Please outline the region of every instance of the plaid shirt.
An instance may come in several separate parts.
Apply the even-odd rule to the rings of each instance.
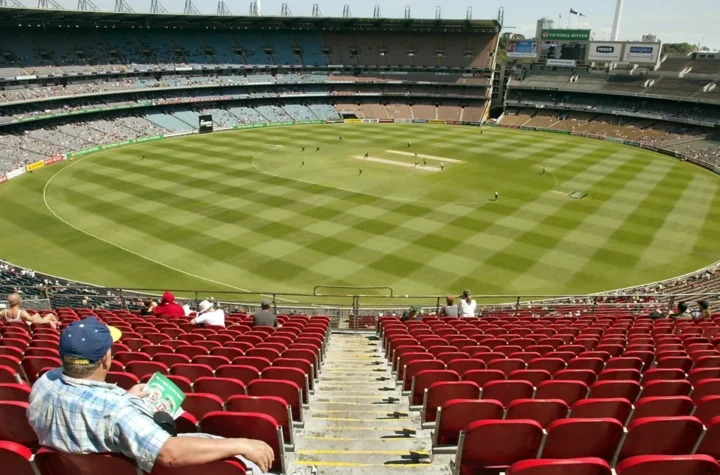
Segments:
[[[37,434],[41,445],[70,453],[120,453],[135,460],[142,470],[150,472],[162,447],[170,436],[156,424],[141,399],[130,396],[125,390],[112,384],[71,378],[64,375],[61,368],[46,373],[34,384],[30,397],[30,403],[27,413],[30,424]]]

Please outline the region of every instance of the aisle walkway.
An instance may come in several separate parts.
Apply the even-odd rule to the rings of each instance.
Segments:
[[[304,434],[298,436],[291,466],[298,467],[315,464],[321,474],[394,474],[449,473],[447,459],[443,457],[443,463],[432,463],[430,430],[420,430],[419,413],[408,413],[408,398],[402,398],[399,387],[395,385],[380,342],[372,335],[332,334],[325,364],[306,418]]]

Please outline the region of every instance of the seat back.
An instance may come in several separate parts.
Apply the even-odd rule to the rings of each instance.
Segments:
[[[688,416],[680,417],[649,417],[635,420],[628,425],[626,439],[618,455],[618,463],[630,457],[642,455],[679,455],[691,453],[704,428],[702,423],[698,418]]]
[[[220,460],[199,465],[194,465],[179,467],[166,467],[156,463],[149,475],[195,475],[202,473],[217,475],[246,475],[247,469],[243,462],[236,458],[231,459]]]
[[[550,424],[547,429],[548,434],[541,457],[550,459],[565,458],[596,457],[610,463],[624,434],[623,424],[615,419],[604,418],[582,419],[570,419],[558,420]]]
[[[469,424],[475,421],[484,420],[501,420],[503,417],[504,407],[500,401],[472,399],[454,399],[445,402],[438,410],[435,430],[433,434],[433,445],[457,445],[460,433]]]
[[[551,380],[539,384],[535,394],[535,399],[558,399],[563,400],[566,404],[571,405],[577,401],[586,397],[588,390],[588,386],[580,381],[560,381]]]
[[[231,397],[237,395],[244,395],[246,391],[245,388],[245,384],[241,381],[232,378],[212,377],[201,377],[196,379],[193,385],[194,392],[201,393],[207,393],[217,395],[222,401],[226,401]]]
[[[36,475],[30,461],[32,457],[32,451],[23,445],[6,441],[0,441],[0,465],[5,473],[15,475]]]
[[[578,458],[580,459],[560,460],[549,460],[547,459],[522,461],[514,464],[505,472],[505,475],[612,475],[612,471],[607,462],[597,458]]]
[[[491,399],[500,401],[506,408],[513,400],[520,399],[529,399],[533,397],[534,390],[534,386],[530,383],[526,381],[520,381],[507,380],[503,381],[492,381],[487,383],[482,389],[482,399]]]
[[[213,394],[207,393],[188,393],[182,405],[183,409],[193,415],[198,420],[202,419],[207,413],[217,411],[223,411],[223,400],[219,397]]]
[[[476,383],[467,381],[448,381],[450,382],[440,381],[432,384],[425,390],[421,420],[424,422],[434,422],[436,418],[437,409],[447,401],[455,399],[464,399],[471,400],[480,398],[480,388]]]
[[[302,401],[301,388],[293,382],[281,380],[260,379],[251,381],[247,386],[247,394],[251,396],[274,396],[283,399],[292,409],[292,414],[293,420],[303,422]]]
[[[227,400],[226,407],[228,411],[235,412],[248,412],[265,414],[274,418],[277,423],[282,427],[285,442],[291,445],[294,443],[294,436],[292,426],[293,422],[291,408],[287,405],[283,399],[272,396],[258,396],[236,395]]]
[[[119,454],[73,454],[65,453],[46,448],[42,448],[35,456],[35,462],[41,475],[89,475],[101,473],[105,475],[137,475],[138,471],[135,462]]]
[[[430,387],[431,384],[442,381],[459,381],[460,379],[459,375],[454,371],[442,370],[424,370],[417,373],[412,382],[410,399],[413,406],[422,405],[425,389]]]
[[[566,418],[570,407],[563,401],[558,399],[553,400],[533,399],[516,399],[508,404],[505,419],[508,420],[523,419],[532,420],[538,423],[543,427],[547,427],[551,423],[557,420]]]
[[[502,470],[519,461],[536,458],[543,435],[542,427],[536,422],[529,420],[478,421],[470,423],[461,434],[455,462],[455,475],[478,473],[487,468]]]
[[[616,471],[618,475],[675,475],[679,474],[686,475],[720,475],[720,464],[712,457],[705,455],[677,455],[673,456],[655,455],[650,456],[641,456],[631,457],[618,464]]]
[[[646,417],[670,417],[689,416],[693,413],[695,406],[691,398],[684,396],[678,397],[643,397],[636,401],[634,410],[630,422]]]
[[[229,365],[223,365],[217,368],[215,375],[218,377],[230,378],[238,380],[242,382],[247,386],[253,379],[260,379],[261,373],[256,367],[237,364],[233,364]]]
[[[571,406],[570,418],[611,418],[617,420],[624,425],[628,419],[633,409],[632,404],[627,400],[623,398],[613,398],[595,399],[590,398],[579,400]]]

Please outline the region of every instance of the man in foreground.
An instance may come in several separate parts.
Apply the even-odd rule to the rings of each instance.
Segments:
[[[173,437],[158,425],[142,398],[149,394],[144,385],[136,385],[128,391],[104,382],[111,365],[111,344],[120,338],[121,332],[100,322],[93,316],[74,322],[63,331],[59,346],[62,368],[47,372],[33,386],[27,415],[30,424],[37,434],[41,445],[72,454],[103,453],[120,453],[135,460],[140,468],[149,473],[155,464],[172,467],[201,464],[239,455],[247,465],[264,473],[271,467],[274,457],[272,449],[260,440],[211,438],[193,435]]]
[[[159,305],[154,308],[154,315],[158,317],[171,318],[178,318],[185,317],[185,312],[182,306],[175,302],[175,296],[167,290],[163,295]]]
[[[261,310],[257,312],[253,315],[253,326],[262,326],[279,327],[277,316],[270,310],[272,306],[272,302],[268,299],[264,299],[261,303]]]
[[[7,302],[10,308],[6,309],[0,311],[0,322],[4,323],[23,322],[30,324],[47,324],[54,328],[58,328],[59,322],[56,316],[50,313],[42,317],[38,313],[30,314],[28,311],[21,309],[22,299],[18,293],[13,293],[8,296]]]

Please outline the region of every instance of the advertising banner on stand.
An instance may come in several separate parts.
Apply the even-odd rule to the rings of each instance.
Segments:
[[[360,119],[344,119],[344,122],[347,123],[362,123],[362,120]]]
[[[572,68],[576,66],[576,64],[577,64],[575,60],[557,59],[548,59],[546,62],[547,65],[551,66],[568,67]]]
[[[362,119],[361,122],[364,123],[379,123],[379,119],[373,118],[369,118],[371,119]]]
[[[44,161],[45,165],[46,166],[51,165],[55,163],[59,162],[63,160],[63,156],[56,156],[47,159]]]
[[[411,123],[412,121],[412,119],[404,118],[397,118],[393,120],[393,122],[398,123]]]
[[[41,160],[28,165],[26,166],[28,172],[32,172],[45,166],[45,160]]]
[[[17,177],[22,175],[26,173],[26,171],[25,167],[23,167],[11,171],[6,174],[6,178],[9,180]]]
[[[541,40],[546,41],[560,40],[561,41],[589,41],[591,30],[587,29],[547,29],[542,31],[541,36]]]
[[[507,56],[511,58],[535,58],[537,55],[537,48],[538,44],[537,41],[527,41],[524,40],[520,41],[512,41],[508,42],[507,49]]]
[[[424,119],[412,119],[412,123],[421,123],[425,124],[428,123],[428,120]]]
[[[657,63],[661,49],[661,43],[626,43],[623,56],[623,62],[640,63],[649,63],[653,64]]]
[[[623,42],[591,42],[589,46],[588,61],[605,62],[605,63],[618,62],[622,60],[622,52]]]
[[[2,175],[1,177],[0,175],[0,184],[2,184],[8,181],[8,179],[6,175]]]

